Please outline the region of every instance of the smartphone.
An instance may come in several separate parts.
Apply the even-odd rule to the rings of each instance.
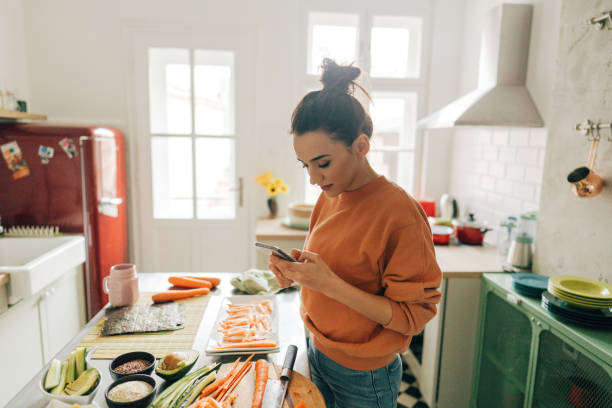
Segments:
[[[296,262],[292,257],[277,246],[260,242],[255,242],[255,246],[258,247],[270,250],[274,253],[273,254],[285,260],[292,262]]]

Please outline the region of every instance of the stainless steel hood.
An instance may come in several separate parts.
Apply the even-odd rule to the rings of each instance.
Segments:
[[[543,127],[544,123],[526,87],[526,77],[533,6],[526,4],[503,4],[490,11],[486,18],[481,41],[479,72],[479,88],[457,99],[438,111],[418,121],[418,126],[426,128],[441,128],[459,126],[502,126],[525,127]]]

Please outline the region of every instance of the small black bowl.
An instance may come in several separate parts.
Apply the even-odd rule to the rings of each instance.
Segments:
[[[155,397],[157,389],[156,382],[152,376],[141,374],[132,374],[120,378],[112,383],[107,389],[105,393],[105,399],[109,408],[144,408],[149,406]],[[127,402],[119,402],[111,400],[108,395],[111,389],[120,384],[129,381],[143,381],[149,383],[153,388],[149,394],[138,400]]]
[[[123,377],[136,374],[144,374],[148,375],[151,374],[154,368],[156,360],[154,355],[150,353],[142,351],[136,351],[134,352],[130,352],[120,355],[110,362],[109,368],[112,378],[116,380]],[[118,373],[113,370],[124,363],[137,359],[145,360],[150,363],[145,369],[135,372],[127,374]]]

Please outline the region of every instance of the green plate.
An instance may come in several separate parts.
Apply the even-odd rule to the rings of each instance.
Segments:
[[[604,307],[612,307],[612,301],[608,301],[598,300],[590,298],[580,297],[582,296],[574,295],[569,293],[558,289],[559,288],[552,287],[552,292],[560,294],[567,298],[572,299],[577,301],[591,304],[596,305],[601,305]]]
[[[549,278],[553,286],[565,292],[584,297],[608,301],[612,301],[612,286],[592,279],[573,276],[554,276]]]
[[[283,218],[281,222],[282,224],[283,225],[290,228],[302,230],[309,230],[309,225],[301,224],[292,224],[290,221],[288,216],[287,216]]]

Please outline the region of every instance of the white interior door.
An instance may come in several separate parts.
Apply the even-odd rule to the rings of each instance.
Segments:
[[[138,181],[136,202],[138,230],[135,254],[140,271],[239,271],[249,266],[249,247],[246,199],[243,181],[245,170],[244,152],[248,150],[249,131],[253,113],[252,92],[252,57],[247,35],[211,29],[180,29],[134,31],[131,35],[133,107],[135,142]]]

